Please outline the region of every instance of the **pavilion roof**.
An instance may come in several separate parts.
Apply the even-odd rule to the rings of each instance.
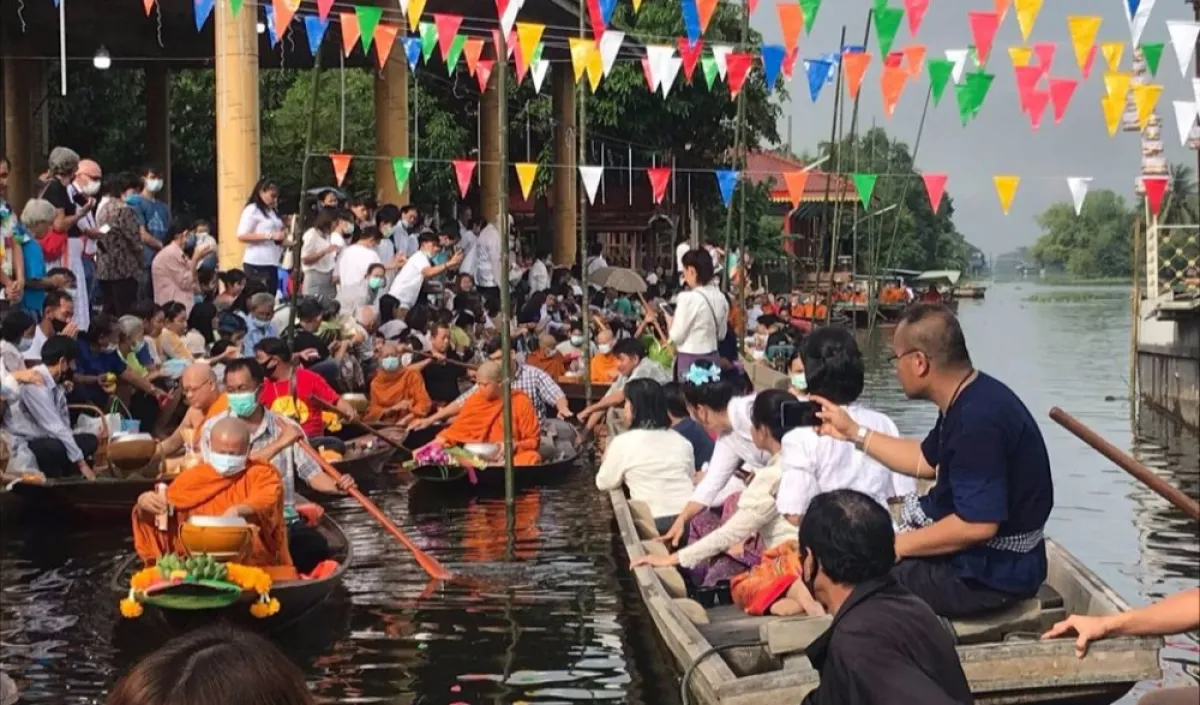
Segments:
[[[752,183],[757,184],[770,182],[771,186],[770,200],[777,203],[792,203],[784,178],[784,173],[804,170],[807,165],[803,162],[778,154],[759,151],[748,153],[745,171],[746,178]],[[842,176],[817,170],[809,171],[802,202],[835,201],[858,201],[857,192],[853,184]]]

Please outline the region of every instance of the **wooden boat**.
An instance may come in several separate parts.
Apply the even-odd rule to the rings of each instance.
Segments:
[[[146,604],[144,613],[138,620],[152,620],[174,631],[183,631],[212,624],[217,621],[228,621],[242,627],[262,632],[278,631],[304,618],[321,606],[342,583],[345,573],[353,562],[353,548],[342,528],[326,514],[315,527],[329,543],[331,560],[337,561],[339,565],[335,572],[323,579],[279,581],[271,585],[270,596],[280,602],[280,611],[273,616],[260,619],[250,614],[249,605],[258,598],[252,591],[245,591],[238,601],[225,607],[203,610],[173,610]],[[112,579],[111,586],[117,601],[128,594],[130,576],[143,566],[136,554],[121,562]]]
[[[967,285],[955,287],[950,294],[955,299],[984,299],[987,287],[978,285]]]
[[[563,381],[559,379],[558,384],[568,399],[569,406],[572,411],[577,413],[587,406],[587,398],[585,386],[582,381]],[[611,385],[603,384],[591,384],[591,400],[593,404],[604,397],[610,389]]]
[[[424,490],[460,494],[482,494],[505,490],[505,470],[503,465],[480,468],[474,470],[475,483],[471,483],[471,475],[466,467],[418,466],[411,471],[415,482],[413,490]],[[578,453],[566,458],[533,466],[519,466],[513,469],[516,487],[526,487],[551,484],[571,476],[578,466]]]
[[[1048,540],[1049,577],[1040,594],[990,618],[944,622],[956,637],[958,652],[977,704],[986,705],[1057,702],[1113,703],[1138,682],[1162,678],[1158,655],[1163,639],[1124,637],[1093,643],[1086,658],[1076,658],[1073,637],[1043,642],[1037,636],[1068,613],[1109,614],[1129,609],[1129,605],[1062,547]],[[820,680],[802,650],[829,625],[829,618],[751,617],[732,604],[707,609],[685,596],[683,578],[673,569],[642,567],[634,570],[638,591],[660,637],[686,676],[690,702],[706,705],[774,705],[799,702]],[[609,494],[622,542],[630,558],[665,549],[652,540],[653,520],[618,490]],[[734,644],[756,643],[760,645],[734,648]]]

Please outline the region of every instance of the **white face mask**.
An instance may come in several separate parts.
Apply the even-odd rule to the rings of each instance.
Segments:
[[[152,193],[157,193],[163,188],[163,179],[147,179],[145,182],[146,189]]]
[[[99,181],[92,180],[85,186],[80,189],[81,192],[88,196],[95,196],[99,191],[101,185]]]
[[[246,467],[248,456],[244,455],[234,455],[219,453],[209,450],[204,453],[205,462],[209,464],[217,473],[223,477],[230,477],[243,471]]]
[[[598,352],[602,354],[607,354],[611,352],[612,348],[612,344],[599,344],[597,347]]]
[[[406,367],[412,364],[413,357],[413,353],[409,352],[405,352],[400,357],[400,365]]]

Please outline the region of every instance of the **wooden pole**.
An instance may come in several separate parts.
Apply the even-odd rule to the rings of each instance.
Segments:
[[[738,93],[735,129],[735,154],[740,156],[743,150],[746,101],[745,90]],[[730,280],[730,269],[728,265],[728,255],[731,251],[733,218],[731,213],[727,211],[726,216],[724,239],[724,246],[726,257],[722,271],[723,288],[728,292]],[[750,0],[745,0],[743,4],[742,23],[739,46],[740,50],[745,51],[748,39],[750,10],[749,5]],[[737,185],[739,189],[745,193],[745,183]],[[740,203],[744,206],[744,195]]]
[[[1132,241],[1132,266],[1133,284],[1131,298],[1131,327],[1129,389],[1132,418],[1136,419],[1136,411],[1138,404],[1138,377],[1139,373],[1138,354],[1140,331],[1140,310],[1141,284],[1139,273],[1140,242],[1142,238],[1142,219],[1134,218]]]
[[[501,256],[499,277],[500,291],[501,321],[500,325],[502,358],[504,455],[505,473],[505,497],[507,513],[511,515],[514,510],[515,490],[513,458],[512,393],[512,376],[513,364],[511,330],[512,317],[509,282],[510,244],[508,209],[508,73],[506,38],[501,32],[497,36],[497,87],[498,93],[497,122],[499,153],[499,195],[498,224],[501,240]]]
[[[832,174],[841,174],[842,139],[839,133],[839,120],[844,110],[842,64],[839,60],[835,89],[835,99],[830,144],[832,163]],[[828,326],[833,310],[834,281],[840,236],[842,192],[839,195],[833,206],[834,217],[830,233],[830,252],[829,289],[825,302],[826,308],[825,323]],[[832,178],[827,177],[826,184],[825,205],[826,215],[830,207],[829,201]],[[846,33],[846,25],[842,26],[840,47],[845,47]]]
[[[579,214],[578,255],[580,274],[581,298],[581,323],[585,340],[583,348],[583,381],[585,393],[585,404],[590,406],[592,402],[592,388],[590,372],[591,354],[591,321],[589,304],[590,292],[587,273],[588,221],[588,200],[586,185],[578,193]],[[578,112],[577,122],[578,140],[578,165],[587,165],[587,89],[582,80],[577,83],[578,96],[577,100]],[[585,0],[579,0],[579,35],[581,39],[585,37],[585,19],[587,12]],[[570,174],[568,178],[577,179],[577,174]],[[632,169],[632,150],[630,156]]]

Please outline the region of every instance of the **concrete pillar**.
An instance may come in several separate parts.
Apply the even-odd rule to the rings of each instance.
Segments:
[[[33,194],[35,178],[39,172],[34,163],[34,128],[32,110],[36,103],[32,98],[32,62],[5,57],[0,59],[3,64],[3,91],[4,153],[10,161],[11,167],[8,182],[8,200],[17,213]]]
[[[171,167],[170,130],[170,72],[164,64],[153,64],[145,69],[145,95],[147,152],[150,164],[163,170],[163,189],[158,195],[159,199],[169,204],[171,200]]]
[[[384,72],[375,75],[374,90],[375,125],[377,137],[376,154],[380,156],[397,157],[409,157],[408,70],[405,52],[401,50],[390,53]],[[375,180],[376,196],[379,203],[392,203],[401,207],[409,202],[409,187],[402,192],[397,189],[391,160],[375,160]]]
[[[219,265],[221,269],[242,268],[243,244],[237,240],[237,227],[240,214],[260,174],[259,81],[258,41],[255,12],[248,5],[234,17],[228,3],[217,3],[214,10],[215,26],[215,74],[217,178],[217,215],[219,246]]]
[[[574,76],[572,65],[564,63],[555,63],[552,69],[552,88],[553,114],[555,122],[555,162],[557,166],[553,179],[553,202],[554,206],[552,251],[555,265],[569,267],[577,262],[578,226],[578,196],[579,180],[577,166],[577,119]]]
[[[499,228],[500,199],[508,194],[501,194],[501,175],[500,130],[507,128],[499,124],[499,91],[495,85],[499,82],[493,79],[482,97],[480,108],[480,153],[478,169],[481,181],[480,198],[480,214]]]

